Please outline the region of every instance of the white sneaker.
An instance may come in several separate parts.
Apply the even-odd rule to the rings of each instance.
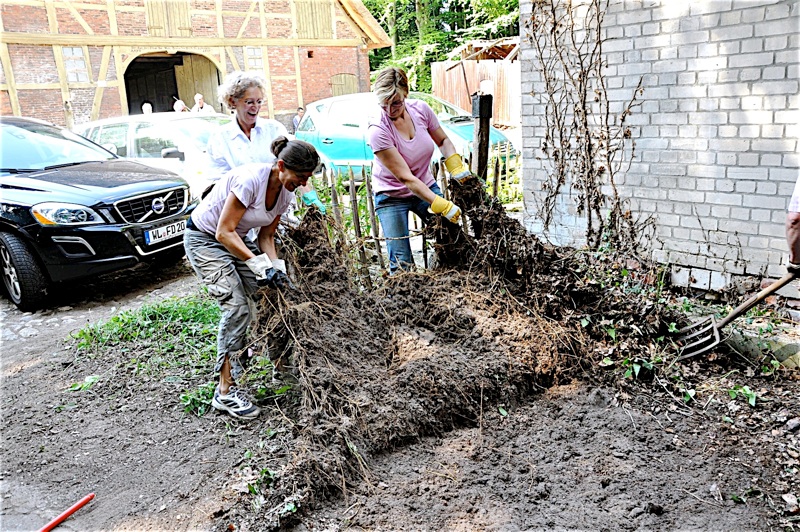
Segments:
[[[235,388],[230,388],[228,394],[221,394],[218,386],[216,387],[212,401],[212,406],[218,410],[227,412],[235,418],[250,420],[255,418],[260,414],[260,409],[252,403],[242,391]]]

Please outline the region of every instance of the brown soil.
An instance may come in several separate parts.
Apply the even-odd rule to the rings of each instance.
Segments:
[[[382,279],[373,291],[353,284],[342,246],[330,246],[322,219],[310,213],[292,238],[296,245],[291,256],[298,291],[285,293],[264,291],[254,340],[281,367],[292,392],[264,402],[260,419],[244,424],[214,413],[199,418],[183,413],[178,397],[188,384],[207,382],[211,375],[192,375],[182,381],[130,372],[128,361],[147,347],[123,343],[88,355],[60,342],[64,333],[33,348],[22,340],[3,347],[3,530],[33,530],[90,491],[98,497],[66,523],[65,530],[261,530],[283,527],[309,530],[756,529],[797,527],[797,516],[800,396],[795,373],[783,370],[765,375],[758,364],[721,352],[669,368],[670,346],[660,339],[674,319],[653,287],[659,272],[641,262],[549,249],[528,234],[475,186],[451,190],[470,221],[470,235],[448,225],[434,228],[439,269]],[[104,377],[91,390],[77,394],[65,390],[89,374]],[[637,379],[624,377],[625,369],[659,356],[665,362],[640,369]],[[727,393],[745,386],[758,395],[754,408],[740,392],[734,399]],[[197,293],[200,288],[190,282],[174,293]],[[184,270],[176,268],[175,279],[191,279]],[[689,389],[696,399],[688,404],[682,398]]]

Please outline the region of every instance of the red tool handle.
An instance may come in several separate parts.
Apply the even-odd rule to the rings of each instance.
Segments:
[[[95,497],[95,493],[90,493],[54,519],[39,531],[42,532],[49,532],[55,528],[75,512],[85,505]]]

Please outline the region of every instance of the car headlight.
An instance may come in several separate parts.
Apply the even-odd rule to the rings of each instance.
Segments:
[[[83,205],[67,203],[46,202],[32,206],[31,211],[36,220],[43,226],[68,225],[84,225],[104,223],[104,220],[92,209]]]

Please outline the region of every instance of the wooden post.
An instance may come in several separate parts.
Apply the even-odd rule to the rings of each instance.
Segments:
[[[324,170],[323,175],[330,188],[331,194],[332,206],[334,217],[339,227],[343,227],[343,223],[342,216],[338,196],[336,189],[336,179],[334,178],[333,169],[330,170],[330,181],[328,181],[327,176],[327,169]]]
[[[499,155],[495,158],[494,173],[492,190],[492,194],[495,198],[498,197],[499,190],[500,174],[500,159]]]
[[[426,225],[422,233],[422,248],[423,260],[424,268],[428,270],[428,261],[427,238],[425,230]]]
[[[471,171],[486,182],[487,175],[490,123],[492,112],[492,103],[493,99],[492,95],[484,95],[475,93],[472,97],[472,116],[474,120],[474,134],[473,151],[471,161]]]
[[[438,169],[438,178],[437,180],[442,191],[444,199],[450,201],[450,195],[447,181],[446,176],[444,164],[440,162]]]
[[[349,166],[349,172],[350,194],[351,200],[353,221],[353,225],[359,251],[359,255],[361,264],[360,270],[365,283],[368,289],[372,289],[372,285],[367,262],[366,253],[362,237],[362,233],[360,225],[360,221],[358,204],[357,191],[352,166]]]
[[[375,243],[376,251],[378,255],[380,266],[382,270],[386,269],[384,258],[382,254],[382,249],[379,237],[379,233],[376,214],[375,213],[374,200],[371,185],[371,176],[365,176],[364,180],[366,187],[368,208],[373,238]],[[364,174],[364,170],[362,166],[362,177]]]

